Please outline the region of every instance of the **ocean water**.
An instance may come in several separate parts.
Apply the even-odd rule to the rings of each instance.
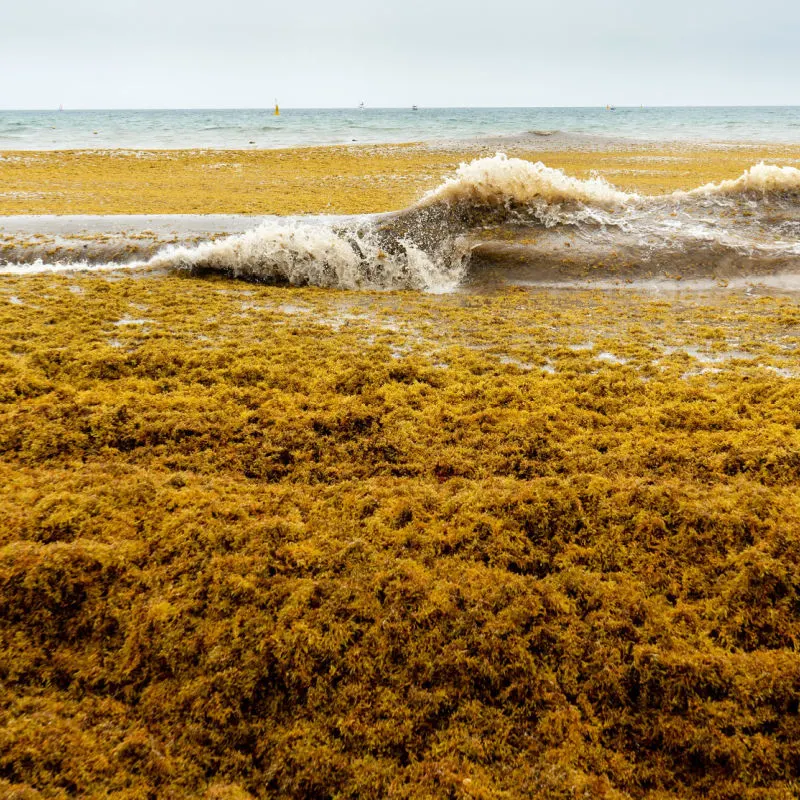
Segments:
[[[272,148],[353,143],[459,140],[546,130],[589,135],[654,140],[703,141],[763,141],[800,143],[800,107],[689,107],[579,108],[373,109],[283,109],[277,118],[270,109],[213,110],[0,111],[0,150],[195,148]]]

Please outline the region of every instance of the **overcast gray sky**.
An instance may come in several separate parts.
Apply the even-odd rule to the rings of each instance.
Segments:
[[[604,105],[800,104],[800,2],[796,0],[673,0],[655,3],[648,0],[494,0],[411,0],[383,3],[373,0],[226,0],[0,0],[0,108],[80,108],[265,107],[277,97],[285,107],[351,107],[363,99],[369,106],[543,106]]]

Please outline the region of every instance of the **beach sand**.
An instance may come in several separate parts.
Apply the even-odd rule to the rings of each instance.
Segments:
[[[800,305],[797,293],[721,283],[713,292],[664,287],[649,291],[501,287],[490,293],[361,292],[257,285],[220,277],[118,272],[0,278],[0,794],[31,799],[82,796],[205,798],[600,798],[789,800],[800,792],[800,400]],[[5,154],[0,162],[3,213],[228,213],[371,212],[403,207],[477,151],[412,145],[263,152]],[[800,148],[629,146],[518,152],[585,177],[594,169],[621,187],[660,193],[737,175],[761,158],[793,164]]]

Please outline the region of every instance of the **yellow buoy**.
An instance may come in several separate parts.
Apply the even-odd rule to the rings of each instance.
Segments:
[[[274,115],[279,117],[280,113],[279,106],[277,100],[276,98],[275,105]]]

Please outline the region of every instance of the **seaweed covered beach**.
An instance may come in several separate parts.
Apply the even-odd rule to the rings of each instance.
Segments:
[[[741,172],[761,160],[797,166],[797,149],[740,147],[668,151],[650,146],[632,150],[551,152],[545,161],[585,181],[501,159],[485,168],[513,178],[515,195],[497,195],[499,184],[445,183],[432,200],[376,228],[373,256],[349,228],[343,235],[377,274],[418,218],[440,225],[476,216],[462,197],[516,214],[478,229],[472,270],[447,291],[329,288],[341,282],[266,285],[255,267],[287,242],[273,234],[204,245],[176,239],[180,254],[136,269],[121,261],[91,270],[82,261],[47,272],[40,258],[70,256],[62,232],[0,241],[0,255],[41,248],[0,279],[0,793],[25,800],[52,798],[548,798],[788,800],[800,794],[800,301],[794,272],[797,198],[790,167]],[[417,199],[473,153],[414,146],[238,154],[3,154],[1,213],[361,213],[395,210]],[[661,246],[659,225],[704,225],[701,250],[680,249],[680,266],[637,268],[640,229]],[[728,179],[697,199],[662,207],[648,196]],[[581,206],[553,194],[533,222],[518,210],[541,199],[530,186],[580,193]],[[633,209],[622,225],[585,200],[607,195]],[[202,271],[181,266],[195,266],[234,253],[236,269]],[[86,234],[85,247],[125,249],[110,235]],[[124,247],[157,248],[160,232],[133,236]],[[586,248],[610,229],[611,238],[602,259]],[[758,246],[765,254],[758,279],[748,273]],[[729,231],[755,237],[749,251]],[[592,162],[619,190],[592,176]]]
[[[800,545],[798,360],[800,313],[795,297],[730,291],[711,295],[511,290],[489,296],[359,293],[267,287],[217,280],[42,276],[3,279],[0,308],[2,485],[0,572],[0,773],[6,795],[21,797],[507,797],[790,798],[800,787],[798,564]]]

